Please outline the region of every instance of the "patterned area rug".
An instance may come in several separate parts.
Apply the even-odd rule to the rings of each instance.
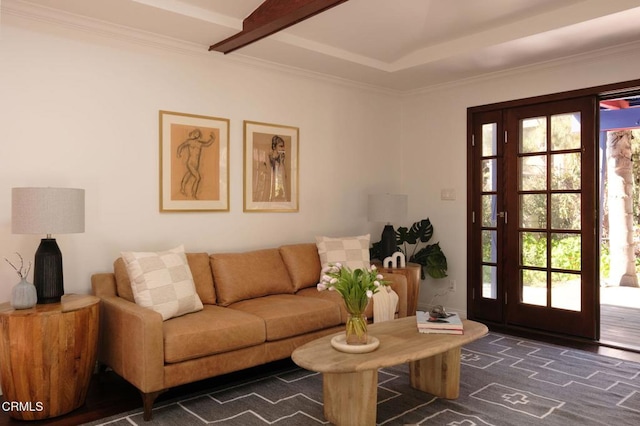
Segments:
[[[477,425],[636,425],[640,424],[640,364],[567,348],[494,333],[462,348],[462,360],[460,397],[456,400],[444,400],[413,389],[409,386],[408,367],[404,365],[380,370],[379,377],[377,423],[381,425],[416,425],[420,424],[472,426]],[[190,396],[155,407],[152,422],[144,422],[140,410],[103,419],[90,425],[193,425],[216,424],[245,426],[256,425],[302,425],[329,424],[324,420],[322,402],[322,375],[292,367],[218,390]]]

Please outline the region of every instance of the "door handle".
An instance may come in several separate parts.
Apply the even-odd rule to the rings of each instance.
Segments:
[[[504,218],[504,223],[507,224],[508,222],[508,212],[504,211],[500,212],[498,214],[499,217]]]

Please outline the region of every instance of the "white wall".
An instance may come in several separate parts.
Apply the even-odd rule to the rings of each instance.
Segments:
[[[457,291],[434,300],[450,309],[466,312],[466,111],[468,107],[639,78],[640,48],[631,45],[619,49],[470,80],[401,96],[273,67],[254,65],[172,42],[102,27],[94,30],[49,19],[41,20],[2,14],[0,32],[0,257],[7,257],[17,250],[31,260],[42,236],[11,235],[10,188],[21,186],[62,186],[86,188],[86,233],[56,236],[64,257],[66,292],[88,293],[90,274],[109,270],[120,250],[156,250],[184,243],[189,251],[236,251],[275,246],[283,243],[313,241],[314,234],[345,235],[372,231],[377,241],[382,226],[366,221],[366,197],[369,192],[408,192],[410,213],[405,225],[429,216],[449,263],[449,278],[456,281]],[[230,159],[231,211],[227,213],[158,213],[158,113],[159,109],[229,118],[231,122]],[[300,127],[300,213],[242,213],[242,124],[245,119]],[[422,282],[419,305],[425,309],[436,293],[445,292],[448,279]],[[0,263],[0,302],[9,300],[10,288],[18,279],[6,262]],[[455,189],[455,201],[440,200],[441,189]]]
[[[0,257],[11,257],[16,250],[31,260],[42,236],[11,234],[11,188],[23,186],[77,187],[86,189],[86,233],[55,236],[64,256],[65,292],[89,293],[91,273],[109,271],[120,250],[157,250],[184,243],[188,251],[236,251],[272,247],[283,243],[312,242],[315,235],[350,235],[373,231],[377,240],[383,224],[368,224],[366,214],[367,193],[399,190],[399,136],[401,132],[401,100],[399,96],[272,67],[259,67],[216,54],[161,40],[130,40],[131,34],[120,34],[108,28],[97,31],[53,21],[14,16],[4,13],[2,17],[0,48]],[[159,213],[158,202],[158,110],[230,118],[230,212],[200,213]],[[300,127],[300,211],[296,213],[242,213],[243,119]],[[0,265],[0,302],[10,300],[10,288],[19,280],[4,260]]]
[[[640,66],[640,44],[636,44],[561,61],[493,75],[405,96],[403,104],[403,181],[410,198],[410,213],[413,221],[429,216],[435,229],[434,241],[439,241],[448,259],[449,278],[436,281],[429,279],[422,283],[420,295],[419,306],[427,307],[435,294],[445,292],[449,279],[456,280],[457,291],[435,299],[434,303],[443,304],[451,310],[466,312],[466,137],[466,112],[469,107],[637,79]],[[449,188],[454,189],[457,197],[455,201],[444,201],[440,199],[440,190]]]

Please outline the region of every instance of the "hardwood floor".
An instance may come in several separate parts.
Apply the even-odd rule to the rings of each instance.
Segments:
[[[600,343],[617,347],[625,347],[640,352],[640,309],[622,306],[604,305],[601,305],[601,334]]]
[[[67,415],[44,421],[36,421],[28,422],[11,419],[8,413],[0,410],[0,426],[11,425],[70,425],[74,426],[138,408],[142,406],[141,397],[134,387],[112,372],[93,376],[85,405]],[[493,331],[564,346],[640,363],[640,348],[636,351],[623,350],[612,346],[618,345],[602,345],[596,342],[592,342],[536,333],[526,330],[509,330],[493,326],[489,327]],[[610,343],[614,342],[640,345],[640,328],[619,325],[633,323],[640,325],[640,310],[634,309],[629,312],[619,307],[608,310],[603,305],[602,316],[602,324],[603,338],[612,339]],[[207,389],[223,386],[246,377],[250,377],[261,371],[266,371],[285,367],[293,364],[289,359],[262,366],[206,380],[172,389],[159,397],[157,402],[159,403],[184,395]],[[631,319],[631,314],[636,315],[635,319]]]

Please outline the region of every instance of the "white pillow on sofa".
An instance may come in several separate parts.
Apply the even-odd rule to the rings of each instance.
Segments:
[[[330,264],[334,264],[338,262],[351,269],[368,269],[370,265],[369,244],[370,246],[370,234],[358,236],[334,238],[323,236],[315,237],[321,264],[323,268]]]
[[[122,252],[121,256],[125,263],[136,304],[140,306],[152,309],[162,315],[163,320],[204,309],[202,303],[196,292],[192,274],[187,261],[183,245],[170,250],[159,252]]]

